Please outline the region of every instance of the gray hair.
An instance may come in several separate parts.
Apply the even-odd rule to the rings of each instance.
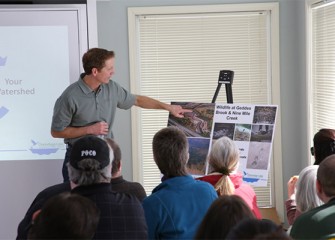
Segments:
[[[188,174],[186,170],[186,165],[189,157],[188,153],[189,147],[187,138],[184,132],[176,127],[169,126],[171,127],[166,127],[158,131],[154,136],[152,143],[152,147],[154,159],[155,162],[162,174],[166,177],[184,176]]]
[[[74,183],[78,185],[90,185],[98,183],[106,182],[110,182],[112,176],[111,171],[112,166],[112,162],[114,158],[114,154],[113,151],[109,145],[107,144],[109,148],[110,152],[110,163],[104,168],[99,170],[100,164],[98,161],[94,159],[88,158],[82,160],[78,163],[78,167],[79,169],[74,168],[71,164],[67,164],[69,175],[70,180]]]
[[[317,171],[319,166],[317,165],[313,165],[306,167],[300,172],[299,177],[297,182],[296,195],[296,201],[297,209],[302,213],[306,212],[310,210],[323,204],[323,203],[317,194],[316,185]]]
[[[239,150],[237,146],[229,137],[224,136],[216,140],[214,144],[209,155],[209,161],[208,161],[211,172],[218,172],[223,174],[220,180],[216,183],[215,188],[219,195],[230,195],[234,193],[235,189],[233,184],[228,175],[237,169],[239,160]]]

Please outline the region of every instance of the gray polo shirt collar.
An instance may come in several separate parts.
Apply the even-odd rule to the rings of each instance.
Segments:
[[[84,81],[83,79],[86,74],[84,73],[83,72],[80,76],[79,86],[83,92],[87,95],[92,93],[95,92],[95,91],[90,88]],[[98,87],[101,88],[101,87],[102,86]]]

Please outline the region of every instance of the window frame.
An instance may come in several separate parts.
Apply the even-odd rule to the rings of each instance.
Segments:
[[[312,12],[314,7],[318,8],[321,7],[325,7],[335,4],[335,0],[321,1],[323,0],[307,0],[305,5],[306,17],[306,54],[307,58],[306,65],[306,73],[307,79],[306,88],[307,118],[307,128],[309,131],[307,132],[308,146],[305,148],[308,149],[313,145],[313,139],[314,135],[318,130],[315,123],[313,119],[313,107],[314,103],[313,98],[313,14]],[[313,156],[309,154],[307,159],[302,163],[305,165],[309,165],[313,164],[314,160]],[[327,126],[322,126],[322,128],[332,128],[331,124]]]
[[[271,11],[271,21],[270,19],[271,29],[270,35],[271,41],[271,56],[269,56],[272,65],[271,72],[271,103],[280,106],[279,50],[279,3],[253,3],[251,4],[231,4],[209,5],[174,6],[150,7],[134,7],[128,8],[128,19],[129,49],[130,73],[131,91],[135,93],[140,93],[138,81],[139,71],[139,67],[137,63],[137,48],[138,44],[136,41],[136,20],[137,16],[145,14],[161,14],[178,13],[182,14],[193,13],[206,13],[244,11]],[[273,170],[271,192],[273,203],[282,219],[284,219],[283,190],[281,142],[281,115],[279,106],[276,122],[276,127],[272,151],[273,155],[273,165],[271,166]],[[141,169],[142,164],[141,155],[141,147],[138,143],[139,139],[139,127],[138,121],[140,109],[131,109],[132,123],[132,145],[133,181],[143,182],[143,177]]]

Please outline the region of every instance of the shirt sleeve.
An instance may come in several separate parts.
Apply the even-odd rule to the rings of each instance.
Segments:
[[[136,100],[136,95],[135,95],[131,93],[127,90],[118,84],[117,82],[111,81],[113,85],[112,84],[112,89],[116,92],[117,98],[117,107],[121,109],[128,109],[134,105]]]
[[[65,98],[64,96],[60,96],[55,103],[52,120],[51,129],[55,131],[62,131],[67,127],[69,126],[72,120],[73,112],[71,105],[71,102],[69,98]]]
[[[296,213],[297,209],[296,208],[296,204],[295,200],[291,199],[289,199],[285,201],[286,213],[289,225],[292,225],[293,224],[296,217]]]

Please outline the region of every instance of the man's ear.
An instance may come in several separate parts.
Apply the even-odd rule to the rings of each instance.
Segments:
[[[41,209],[40,209],[36,211],[35,211],[32,216],[32,222],[34,222],[39,214],[41,213]]]
[[[92,68],[91,72],[93,76],[97,76],[95,75],[98,73],[98,69],[96,68]]]

